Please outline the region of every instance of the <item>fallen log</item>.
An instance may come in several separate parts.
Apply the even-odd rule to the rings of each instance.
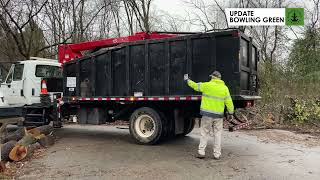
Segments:
[[[55,138],[54,137],[53,135],[49,135],[41,137],[38,141],[39,142],[41,146],[46,147],[52,146],[54,143]]]
[[[15,146],[17,142],[18,141],[12,141],[14,140],[7,142],[1,146],[1,159],[2,161],[6,161],[10,160],[9,155],[9,154],[11,151]]]
[[[26,158],[31,156],[35,150],[40,149],[41,147],[40,143],[36,142],[36,143],[28,145],[29,146],[17,145],[15,146],[9,154],[9,158],[14,161],[20,161]]]
[[[31,134],[36,137],[37,136],[41,135],[40,130],[36,128],[32,128],[34,129],[30,129],[27,131],[30,135]]]
[[[52,126],[48,125],[43,125],[45,126],[41,126],[28,130],[28,133],[30,133],[34,135],[34,136],[38,136],[42,134],[47,135],[52,133],[54,129],[53,128]]]
[[[27,147],[26,147],[22,145],[16,145],[11,151],[9,154],[9,158],[14,161],[19,161],[23,159],[27,156]]]
[[[41,148],[41,147],[40,143],[36,142],[36,143],[29,145],[27,149],[27,156],[28,158],[31,154],[32,156],[32,153],[36,150]]]
[[[1,136],[6,133],[6,131],[7,125],[11,124],[15,124],[20,123],[24,121],[24,118],[18,117],[18,118],[16,117],[14,118],[12,118],[0,119],[0,125],[1,123],[0,130],[0,136]]]
[[[26,134],[22,139],[18,141],[14,148],[13,148],[9,154],[9,158],[14,161],[19,161],[27,157],[28,153],[28,146],[35,143],[38,140],[31,134]]]
[[[31,134],[26,134],[23,138],[18,141],[17,144],[20,145],[27,146],[36,142],[38,140]]]
[[[45,125],[38,127],[34,128],[27,131],[25,130],[24,136],[19,140],[8,154],[9,158],[10,159],[14,161],[20,161],[32,154],[34,150],[40,148],[41,146],[46,147],[50,146],[54,144],[54,136],[52,135],[53,129],[53,127],[49,125]]]
[[[7,135],[3,135],[1,138],[1,143],[5,143],[13,140],[16,141],[18,141],[24,137],[26,133],[26,129],[24,128],[20,128],[15,131],[16,132],[5,134]]]

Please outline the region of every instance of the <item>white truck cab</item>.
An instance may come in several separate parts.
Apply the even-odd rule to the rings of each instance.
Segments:
[[[0,100],[2,101],[2,105],[6,104],[10,106],[14,105],[15,106],[32,105],[30,104],[40,103],[41,79],[44,78],[52,78],[56,77],[58,78],[62,76],[62,72],[61,65],[57,60],[40,58],[33,57],[28,60],[18,62],[12,65],[7,76],[5,80],[0,87],[0,95],[3,96]]]

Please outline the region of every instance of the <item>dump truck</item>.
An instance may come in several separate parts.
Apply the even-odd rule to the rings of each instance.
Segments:
[[[259,52],[253,40],[237,29],[214,32],[202,33],[166,33],[141,33],[133,36],[73,44],[64,44],[59,46],[59,62],[63,63],[63,97],[58,100],[58,106],[57,121],[61,121],[71,114],[67,111],[76,112],[77,124],[103,124],[117,120],[124,120],[129,122],[130,135],[140,144],[154,144],[162,140],[190,133],[195,125],[195,118],[200,117],[199,110],[202,95],[189,88],[184,80],[184,75],[188,74],[191,79],[197,82],[209,81],[209,74],[216,70],[220,71],[223,79],[230,90],[231,95],[236,108],[252,107],[256,100],[261,98],[258,95],[257,65],[259,58]]]

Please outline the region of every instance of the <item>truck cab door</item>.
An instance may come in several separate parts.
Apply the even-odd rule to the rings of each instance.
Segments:
[[[3,83],[1,83],[0,91],[2,92],[3,96],[6,101],[8,100],[9,96],[12,96],[12,92],[13,92],[11,88],[11,84],[13,76],[13,67],[12,65],[5,80]]]
[[[6,89],[7,87],[5,98],[6,99],[8,104],[11,105],[22,105],[26,104],[26,99],[25,99],[23,86],[24,80],[23,71],[24,73],[24,64],[13,64],[11,68],[6,80]]]

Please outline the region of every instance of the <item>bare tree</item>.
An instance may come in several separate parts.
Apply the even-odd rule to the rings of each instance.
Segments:
[[[310,26],[313,30],[314,29],[318,26],[319,26],[320,10],[320,0],[311,0],[312,5],[312,9],[307,9],[307,10],[310,15]]]
[[[191,0],[189,1],[184,1],[186,5],[195,9],[195,11],[191,12],[189,16],[189,22],[195,25],[201,26],[203,31],[207,31],[211,29],[214,29],[219,28],[222,26],[226,26],[226,24],[224,24],[220,26],[220,19],[218,18],[217,17],[218,12],[222,10],[217,9],[215,5],[206,3],[205,1],[201,0]],[[217,4],[216,0],[215,3]]]
[[[197,21],[203,22],[202,23],[205,27],[205,31],[211,28],[215,29],[219,29],[230,28],[227,24],[227,20],[224,12],[225,8],[222,3],[226,3],[228,7],[249,8],[279,8],[283,7],[283,0],[261,0],[253,1],[251,0],[223,1],[214,0],[211,4],[207,4],[202,0],[192,0],[185,3],[195,8],[196,12],[199,12],[200,12],[200,16],[195,16]],[[278,53],[282,47],[280,46],[285,46],[284,41],[288,39],[285,32],[286,28],[275,26],[250,27],[246,26],[235,27],[241,31],[246,33],[252,36],[257,43],[261,52],[263,61],[269,61],[272,65],[275,61],[275,58]],[[218,12],[224,15],[217,18],[217,14],[215,17],[213,12]],[[214,19],[218,19],[215,24],[211,23],[215,20]],[[287,1],[288,4],[291,1]],[[208,8],[211,7],[211,9]],[[198,14],[194,13],[192,14]]]
[[[127,23],[129,34],[132,35],[134,34],[134,11],[132,7],[131,9],[131,5],[129,1],[125,0],[123,0],[124,9],[126,14],[127,19]]]
[[[40,12],[44,7],[48,1],[48,0],[31,1],[30,3],[23,2],[17,1],[4,0],[0,0],[0,5],[1,9],[0,16],[0,21],[2,29],[12,38],[19,52],[23,57],[28,58],[32,55],[32,51],[34,51],[31,46],[34,39],[32,38],[34,30],[34,21],[33,21]],[[25,29],[29,25],[30,29],[30,33],[26,34]],[[26,35],[30,35],[32,37],[27,38]]]
[[[310,17],[309,21],[310,21],[308,25],[307,26],[306,30],[309,35],[311,39],[317,39],[317,35],[320,31],[319,32],[320,25],[319,21],[320,17],[320,0],[311,0],[312,8],[309,10],[308,8],[307,10]],[[312,43],[310,47],[307,48],[312,48],[315,52],[318,47],[317,46],[317,41],[312,41]]]
[[[116,33],[117,37],[120,37],[121,35],[121,24],[120,19],[121,21],[120,14],[121,2],[119,1],[116,2],[115,1],[111,7],[111,10],[114,22],[115,27],[116,29]]]
[[[153,0],[126,0],[128,5],[127,8],[131,8],[135,15],[137,21],[141,30],[146,32],[150,32],[151,31],[150,24],[150,14],[151,4]]]

